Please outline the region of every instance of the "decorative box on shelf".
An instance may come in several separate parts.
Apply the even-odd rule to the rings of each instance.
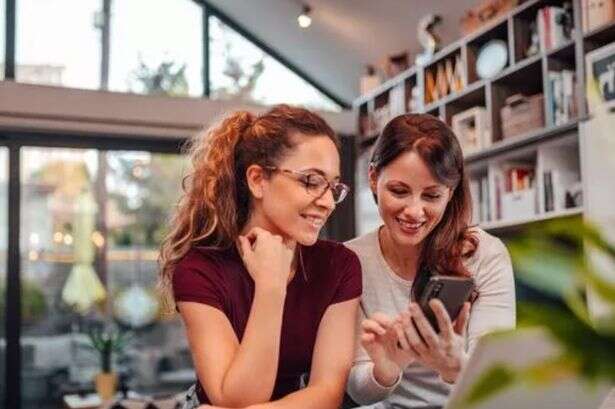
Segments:
[[[452,128],[461,145],[464,156],[484,149],[490,145],[491,141],[490,123],[489,123],[487,111],[484,107],[478,107],[478,106],[451,116]]]
[[[507,98],[505,102],[505,106],[501,109],[500,113],[502,133],[504,139],[520,135],[527,132],[544,126],[544,101],[543,94],[539,93],[531,96],[527,96],[520,94],[513,95]]]
[[[581,0],[583,32],[587,32],[615,20],[615,0]]]
[[[467,35],[479,29],[495,19],[504,15],[518,5],[519,1],[517,0],[482,0],[479,4],[466,10],[460,21],[460,28],[463,35]]]
[[[501,199],[501,216],[502,220],[513,220],[531,218],[536,215],[536,188],[530,188],[523,190],[503,193]]]

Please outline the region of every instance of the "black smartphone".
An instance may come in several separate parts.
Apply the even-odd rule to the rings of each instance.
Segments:
[[[429,305],[429,301],[434,298],[438,298],[443,304],[452,322],[455,320],[459,314],[465,302],[470,300],[475,288],[474,280],[470,277],[442,276],[431,276],[420,296],[418,303],[426,317],[429,321],[434,329],[437,331],[439,327],[434,313]]]

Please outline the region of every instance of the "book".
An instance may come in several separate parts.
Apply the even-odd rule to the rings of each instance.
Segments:
[[[548,6],[539,9],[536,17],[538,30],[540,49],[544,52],[559,46],[570,40],[569,36],[566,32],[565,26],[563,22],[568,18],[566,10],[561,7]]]
[[[563,70],[562,73],[563,88],[564,104],[564,109],[565,115],[563,119],[566,122],[570,121],[572,118],[576,117],[576,76],[574,71],[570,70]]]
[[[535,166],[531,164],[509,162],[501,165],[501,171],[503,178],[503,186],[502,192],[514,192],[529,189],[533,187],[533,182]]]
[[[561,71],[549,71],[548,76],[546,98],[549,109],[547,121],[549,124],[560,125],[569,122],[576,114],[575,72],[571,70],[563,70]]]
[[[582,16],[582,26],[583,32],[588,32],[615,19],[615,1],[611,0],[581,0]]]
[[[553,211],[554,209],[553,187],[552,180],[552,176],[551,171],[545,171],[543,174],[544,196],[544,208],[545,212]]]
[[[488,177],[486,176],[481,178],[480,183],[480,221],[485,222],[491,220],[490,208],[489,189],[489,184]]]
[[[481,179],[471,179],[469,184],[472,201],[472,223],[477,224],[483,221],[481,215],[482,211],[481,192]]]

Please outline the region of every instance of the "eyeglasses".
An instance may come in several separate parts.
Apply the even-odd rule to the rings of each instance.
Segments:
[[[317,199],[321,198],[330,188],[335,204],[342,202],[350,190],[350,187],[340,182],[330,182],[322,175],[315,173],[307,173],[288,169],[284,169],[272,166],[264,167],[271,171],[279,171],[286,174],[296,176],[296,180],[303,184],[308,194]]]

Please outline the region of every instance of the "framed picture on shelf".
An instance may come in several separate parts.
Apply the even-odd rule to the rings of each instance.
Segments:
[[[490,145],[491,135],[487,112],[484,107],[475,107],[451,116],[452,128],[460,142],[464,156],[484,149]]]
[[[586,56],[586,82],[588,89],[588,106],[590,113],[595,111],[598,106],[604,106],[608,110],[615,111],[615,42],[590,52]]]

